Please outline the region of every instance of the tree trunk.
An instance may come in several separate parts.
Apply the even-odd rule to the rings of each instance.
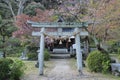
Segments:
[[[8,9],[9,8],[14,19],[16,22],[16,17],[14,16],[16,16],[14,11],[13,10],[11,3],[9,0],[4,0],[4,2],[8,5]]]
[[[17,3],[16,1],[16,5],[18,3],[17,7],[18,5],[18,10],[16,15],[13,9],[13,7],[10,1],[8,0],[3,1],[8,5],[8,9],[9,8],[14,19],[15,22],[16,20],[16,16],[22,14],[23,13],[24,3],[28,0],[19,0]]]
[[[3,41],[2,39],[3,45],[3,57],[6,58],[6,54],[5,47],[5,36],[3,36]]]
[[[18,6],[18,10],[17,15],[19,15],[23,13],[24,5],[27,0],[20,0]]]
[[[95,35],[93,35],[89,32],[87,28],[84,29],[89,33],[90,36],[93,40],[95,44],[97,49],[102,52],[104,53],[108,53],[107,52],[104,48],[103,49],[100,43],[97,39]]]

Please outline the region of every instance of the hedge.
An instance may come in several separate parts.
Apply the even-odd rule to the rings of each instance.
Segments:
[[[87,66],[91,72],[101,72],[105,73],[109,72],[110,68],[110,59],[108,55],[109,54],[101,53],[101,52],[96,50],[96,51],[91,52],[88,56],[86,62],[87,62]]]

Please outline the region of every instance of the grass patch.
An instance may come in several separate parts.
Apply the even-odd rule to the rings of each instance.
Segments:
[[[70,63],[69,63],[71,68],[74,70],[78,69],[77,68],[77,66],[76,59],[72,58],[70,59]]]
[[[110,74],[103,74],[104,77],[108,78],[112,78],[114,80],[120,80],[120,77],[115,76]]]
[[[36,65],[37,61],[31,61],[23,60],[23,61],[25,64],[26,69],[24,70],[25,74],[32,74],[30,73],[38,75],[39,73],[39,69],[35,67],[35,63]],[[50,69],[54,67],[54,63],[50,60],[51,61],[44,61],[44,66],[45,64],[44,69],[44,71],[45,73],[49,71]],[[16,57],[6,57],[9,58],[13,60],[19,59],[20,61],[20,58]]]
[[[38,73],[38,68],[35,67],[36,61],[22,61],[24,62],[26,67],[25,74],[34,73]]]
[[[24,62],[26,66],[25,74],[32,74],[30,73],[35,74],[37,74],[38,76],[39,72],[39,68],[36,68],[35,65],[37,62],[38,61],[24,61]],[[52,61],[44,61],[44,73],[48,72],[52,67],[53,69],[53,65]]]

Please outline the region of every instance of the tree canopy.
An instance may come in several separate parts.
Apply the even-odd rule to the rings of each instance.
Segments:
[[[65,22],[82,22],[86,21],[91,24],[89,25],[90,26],[86,29],[89,33],[91,37],[96,43],[97,44],[102,43],[100,42],[105,42],[109,40],[115,39],[116,40],[120,40],[119,29],[120,24],[119,15],[120,1],[118,0],[0,0],[0,13],[3,19],[7,19],[12,21],[13,23],[18,29],[17,31],[13,32],[13,36],[20,37],[21,37],[20,35],[24,36],[31,34],[32,29],[31,26],[26,23],[27,20],[30,20],[43,22],[56,21],[60,15],[61,16],[62,16]],[[11,27],[10,25],[9,27]]]

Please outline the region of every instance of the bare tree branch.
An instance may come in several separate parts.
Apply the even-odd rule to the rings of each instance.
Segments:
[[[8,4],[8,8],[9,8],[13,16],[14,20],[15,21],[16,21],[16,17],[14,16],[16,16],[14,11],[13,10],[10,0],[4,0],[5,3]]]

